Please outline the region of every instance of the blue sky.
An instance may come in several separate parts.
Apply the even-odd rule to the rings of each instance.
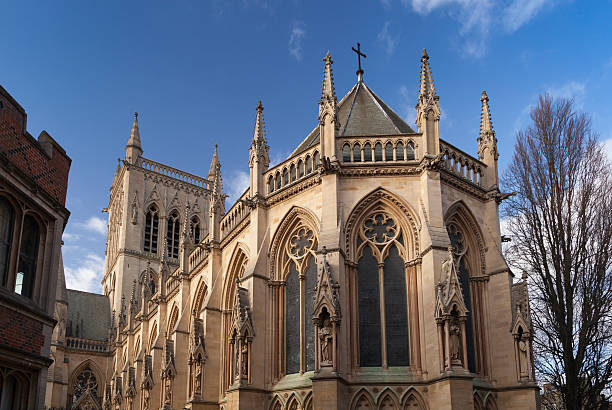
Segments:
[[[64,262],[69,287],[100,292],[107,216],[100,211],[107,206],[108,194],[118,157],[123,157],[134,111],[138,111],[144,156],[204,176],[207,172],[214,144],[218,143],[226,193],[234,196],[246,187],[248,152],[257,100],[262,99],[273,163],[287,155],[315,125],[322,78],[322,58],[328,50],[332,53],[337,94],[340,99],[355,83],[356,58],[350,47],[359,41],[366,55],[364,81],[411,125],[414,121],[420,57],[424,46],[428,51],[443,115],[440,123],[441,137],[475,155],[479,122],[481,90],[488,91],[499,144],[501,173],[510,160],[516,131],[529,123],[529,110],[539,93],[548,92],[556,96],[574,97],[578,107],[592,114],[594,126],[612,153],[612,103],[608,95],[612,87],[612,51],[610,47],[612,7],[611,1],[515,0],[440,0],[300,1],[262,0],[46,2],[0,2],[0,40],[0,82],[28,111],[28,129],[35,137],[44,129],[60,142],[72,158],[67,205],[72,214],[64,235]]]

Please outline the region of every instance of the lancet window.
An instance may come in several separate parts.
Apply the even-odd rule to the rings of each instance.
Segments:
[[[168,256],[174,258],[178,258],[179,252],[179,244],[180,222],[179,213],[175,210],[170,213],[168,218],[167,225],[167,234],[166,238],[167,246],[167,252]]]
[[[381,143],[377,143],[376,142],[374,151],[375,157],[375,161],[381,161],[383,160],[383,156],[382,145]]]
[[[351,162],[351,149],[349,144],[347,143],[346,142],[343,146],[342,151],[343,158],[343,162]]]
[[[146,252],[157,253],[158,240],[159,220],[159,214],[158,209],[155,205],[151,205],[148,209],[146,213],[145,220],[144,243],[144,251]]]
[[[317,271],[315,253],[317,246],[317,242],[314,232],[306,226],[299,226],[289,237],[284,249],[284,257],[283,272],[285,279],[285,374],[299,373],[314,370],[315,354],[312,304],[317,278]]]
[[[363,220],[358,229],[356,254],[357,258],[357,292],[359,347],[359,366],[367,367],[407,366],[411,364],[409,349],[410,338],[409,325],[408,274],[406,266],[407,253],[405,241],[407,240],[399,221],[382,207],[376,207]]]
[[[462,231],[456,223],[448,223],[447,230],[451,243],[457,266],[457,272],[463,295],[464,303],[467,309],[466,330],[466,337],[467,357],[468,367],[471,372],[476,372],[476,366],[474,338],[473,308],[472,304],[470,280],[470,273],[466,259],[466,255],[470,249]]]
[[[200,221],[198,217],[194,215],[191,219],[191,234],[193,239],[196,244],[200,242],[201,236],[201,232]]]

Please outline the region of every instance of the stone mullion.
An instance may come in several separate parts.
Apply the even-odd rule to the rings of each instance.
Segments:
[[[305,355],[306,351],[306,342],[305,319],[305,275],[301,272],[298,277],[299,282],[300,298],[300,338],[300,374],[303,374],[306,370],[306,359]]]
[[[349,303],[351,307],[350,312],[350,317],[351,323],[349,323],[350,328],[350,345],[352,350],[350,354],[352,366],[352,370],[356,369],[359,365],[359,358],[358,351],[359,353],[358,338],[358,290],[356,285],[357,281],[357,270],[355,266],[347,266],[347,270],[349,277]]]
[[[418,369],[422,369],[421,356],[419,324],[418,286],[417,285],[417,268],[415,264],[411,264],[408,268],[408,275],[410,279],[409,302],[409,323],[411,356],[410,364],[414,366]]]
[[[381,342],[382,364],[383,368],[387,368],[387,355],[386,332],[386,322],[385,307],[384,284],[384,263],[380,261],[378,265],[379,283],[379,298],[381,329]]]

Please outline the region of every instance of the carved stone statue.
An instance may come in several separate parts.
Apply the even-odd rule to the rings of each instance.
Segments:
[[[199,395],[200,393],[201,395],[201,387],[202,371],[202,367],[201,360],[198,358],[195,363],[194,378],[194,393]]]
[[[168,377],[167,377],[164,382],[164,387],[165,391],[164,398],[165,396],[164,404],[166,404],[170,405],[172,401],[172,380]]]
[[[528,343],[525,337],[524,337],[519,340],[518,344],[519,352],[519,361],[520,377],[529,377],[528,362],[528,358],[529,354]]]
[[[320,346],[321,356],[321,365],[327,365],[331,364],[331,354],[330,356],[332,341],[332,333],[331,324],[328,316],[324,321],[319,331]]]
[[[451,323],[450,328],[449,351],[452,365],[462,365],[461,356],[461,330],[458,324],[456,323]]]
[[[150,404],[150,390],[146,389],[144,389],[143,392],[143,410],[149,410]]]
[[[135,202],[132,204],[131,215],[131,223],[135,225],[138,223],[138,208],[136,203]]]
[[[247,343],[243,342],[241,345],[241,377],[246,378],[248,377],[248,347]]]

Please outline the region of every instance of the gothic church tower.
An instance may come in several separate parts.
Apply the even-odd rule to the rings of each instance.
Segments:
[[[119,322],[124,321],[131,296],[143,285],[144,272],[148,271],[147,280],[153,294],[161,279],[159,275],[163,264],[172,270],[179,265],[179,257],[184,237],[189,237],[192,244],[200,242],[208,233],[210,200],[214,183],[208,180],[145,158],[144,159],[137,114],[136,112],[123,160],[119,160],[110,190],[108,213],[108,229],[103,287],[103,293],[109,297],[111,309]],[[221,180],[219,161],[215,150],[211,171],[219,184]],[[187,235],[181,235],[185,227]]]

